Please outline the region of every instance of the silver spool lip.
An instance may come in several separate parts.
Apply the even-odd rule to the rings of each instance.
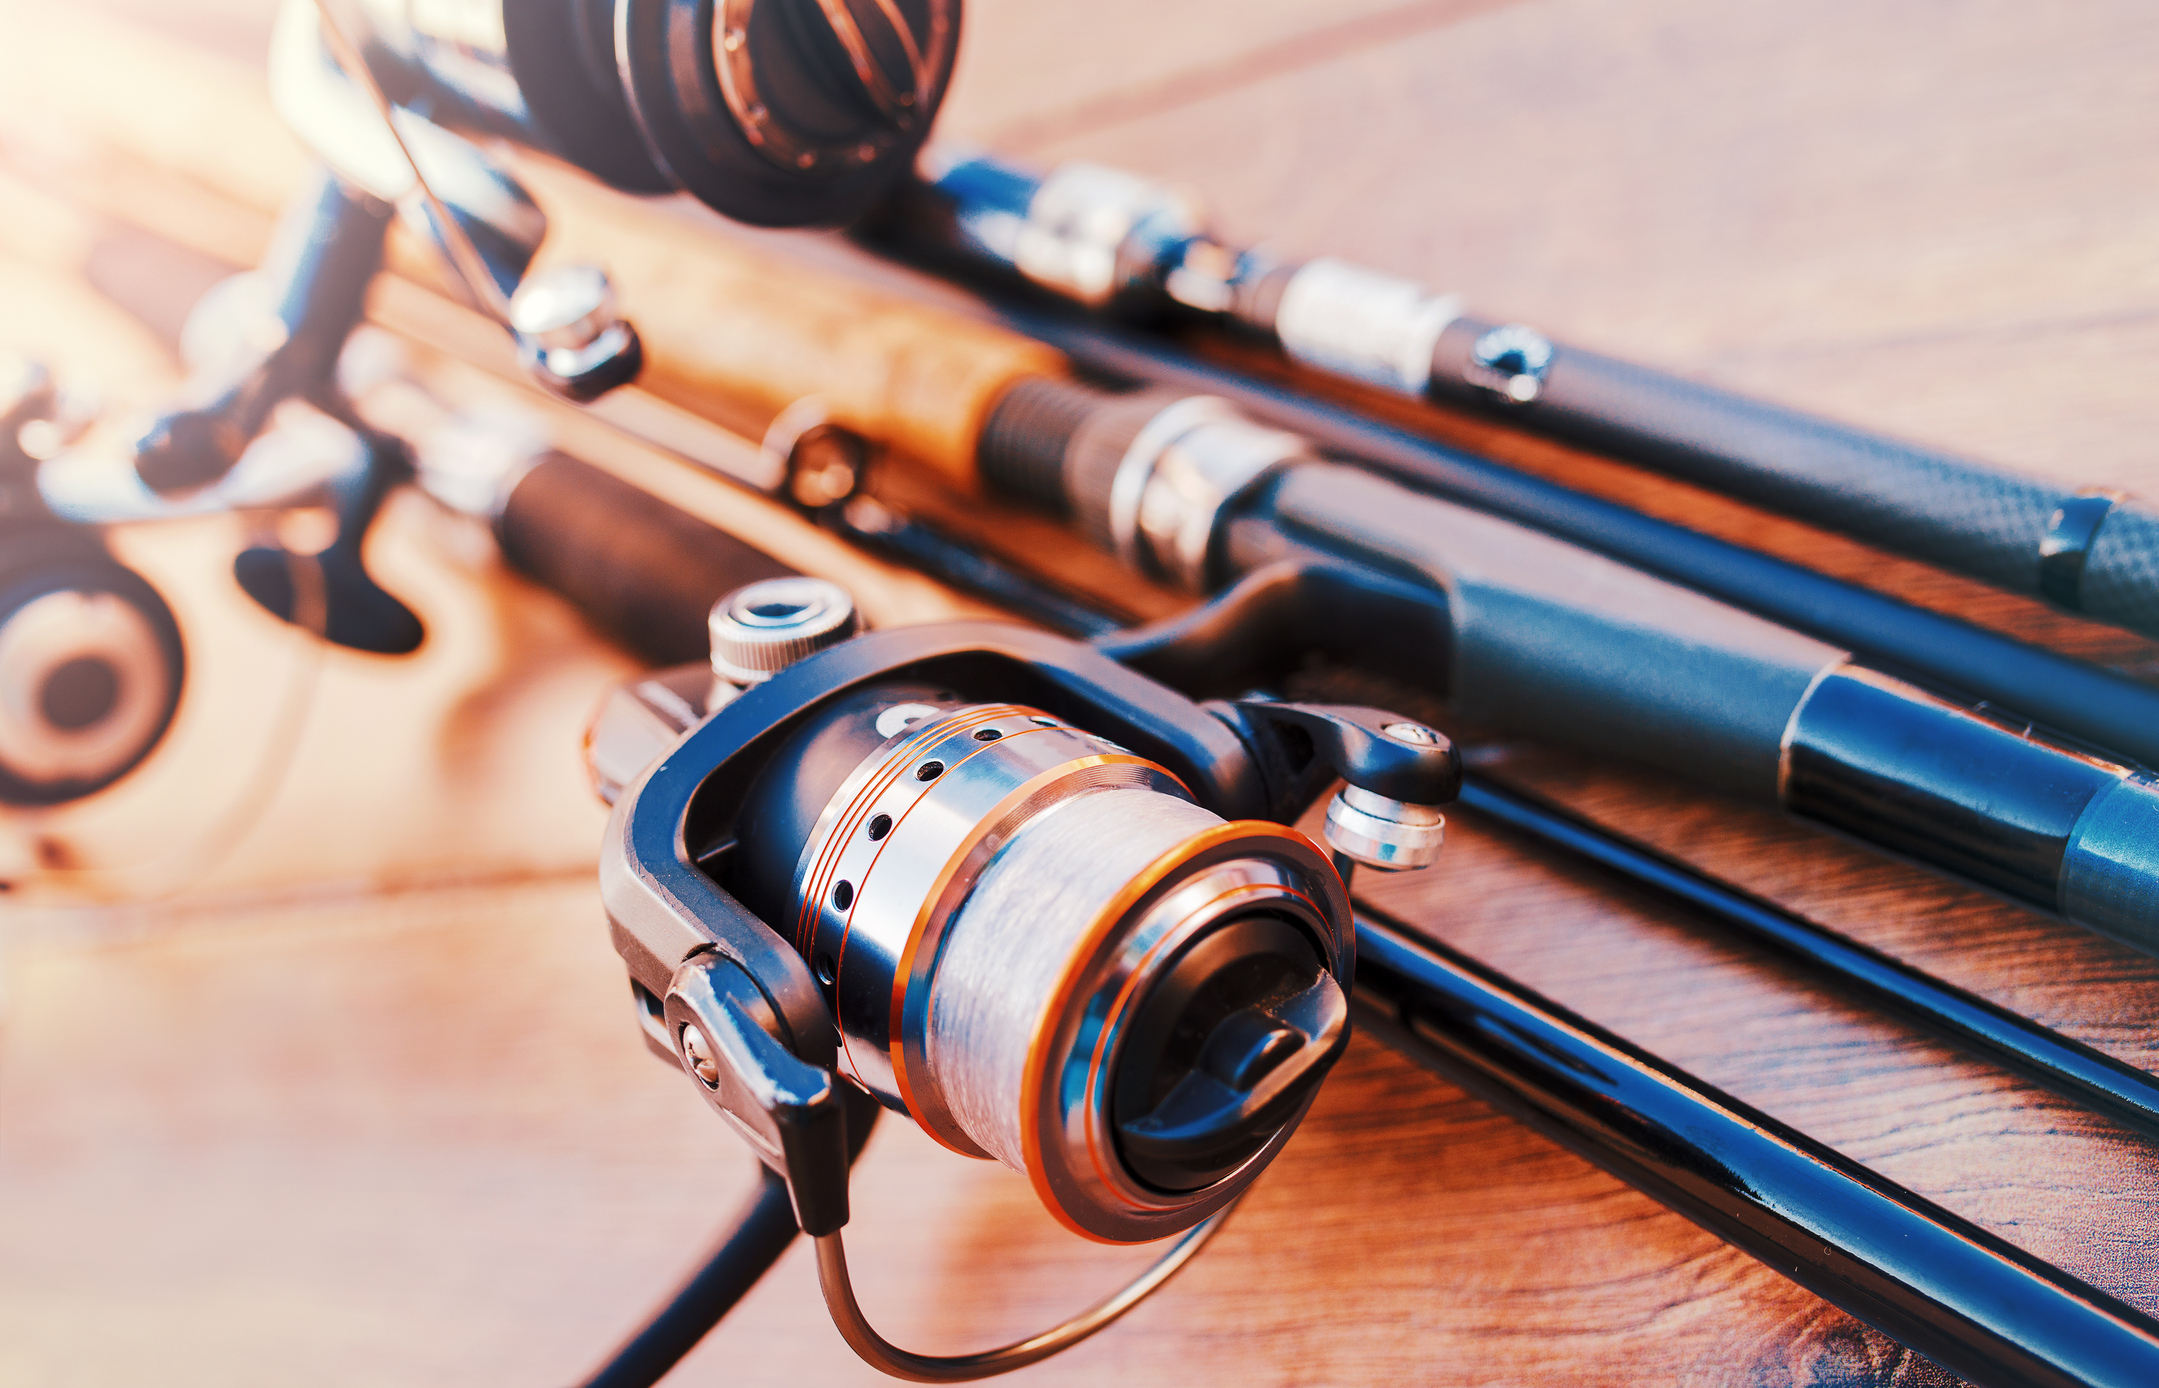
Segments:
[[[1027,1174],[1044,1205],[1068,1229],[1099,1242],[1140,1243],[1174,1234],[1229,1204],[1274,1158],[1300,1125],[1308,1100],[1256,1152],[1198,1191],[1164,1192],[1145,1185],[1128,1171],[1111,1125],[1108,1087],[1117,1067],[1125,1026],[1159,976],[1190,946],[1256,910],[1293,917],[1312,939],[1323,965],[1347,991],[1355,966],[1347,893],[1319,849],[1294,828],[1253,821],[1226,821],[1179,844],[1099,915],[1090,948],[1075,955],[1030,1052],[1021,1116],[1029,1158]]]
[[[1025,705],[964,705],[900,727],[851,774],[822,811],[797,863],[795,914],[777,924],[818,973],[839,1031],[841,1072],[953,1151],[991,1157],[981,1140],[960,1127],[943,1072],[930,1062],[933,994],[949,934],[994,861],[1081,797],[1140,789],[1191,801],[1167,770]],[[1234,1198],[1292,1135],[1303,1109],[1234,1169],[1195,1192],[1157,1191],[1127,1171],[1108,1107],[1125,1037],[1155,982],[1198,941],[1256,911],[1290,918],[1309,935],[1325,968],[1346,986],[1354,950],[1346,896],[1324,853],[1301,833],[1280,825],[1209,817],[1211,825],[1167,841],[1144,870],[1105,896],[1069,957],[1063,959],[1021,1059],[1016,1119],[1021,1164],[1045,1207],[1068,1228],[1098,1242],[1143,1242],[1179,1232]]]
[[[796,867],[796,914],[785,933],[814,968],[821,956],[830,959],[829,996],[840,1036],[843,1073],[881,1100],[905,1111],[943,1145],[975,1157],[990,1155],[957,1125],[926,1064],[929,992],[943,932],[1007,835],[1063,798],[1107,787],[1142,787],[1187,800],[1190,795],[1167,771],[1110,743],[1026,706],[968,705],[901,727],[851,774],[821,812]],[[864,968],[878,994],[873,1002],[860,992]],[[882,817],[883,833],[868,827]],[[845,884],[844,905],[834,894]]]
[[[792,663],[853,635],[860,624],[850,593],[840,585],[818,578],[793,577],[765,580],[739,589],[716,602],[708,621],[713,673],[738,685],[761,683]]]

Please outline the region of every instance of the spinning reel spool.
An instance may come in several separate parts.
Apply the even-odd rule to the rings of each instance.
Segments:
[[[38,492],[36,474],[44,448],[25,444],[42,427],[58,443],[63,405],[45,369],[25,361],[0,361],[0,805],[53,805],[80,798],[115,782],[144,760],[165,734],[175,716],[184,680],[184,651],[178,626],[168,605],[145,579],[115,559],[95,530],[54,517]]]
[[[886,1371],[935,1382],[982,1376],[1042,1358],[1106,1324],[1180,1266],[1289,1139],[1347,1042],[1355,930],[1343,875],[1355,861],[1390,869],[1429,863],[1461,774],[1452,746],[1437,733],[1382,710],[1250,701],[1198,705],[1080,644],[1005,624],[957,623],[856,635],[845,591],[817,579],[754,583],[714,608],[714,670],[682,670],[627,686],[602,707],[588,742],[597,778],[617,793],[602,862],[603,895],[652,1048],[677,1064],[789,1184],[801,1228],[817,1238],[825,1297],[850,1345]],[[895,1349],[865,1323],[849,1289],[840,1231],[849,1216],[842,1083],[911,1118],[945,1147],[1019,1170],[1061,1224],[1099,1242],[1136,1243],[1186,1235],[1140,1283],[1055,1331],[988,1354],[938,1360]],[[1338,778],[1348,781],[1327,820],[1332,857],[1288,825]],[[623,786],[623,766],[641,747],[654,763]]]

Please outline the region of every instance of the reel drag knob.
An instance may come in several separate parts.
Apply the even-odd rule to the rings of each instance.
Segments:
[[[51,805],[77,799],[109,785],[139,764],[160,741],[177,711],[185,660],[180,634],[168,605],[144,579],[116,561],[90,536],[55,525],[0,534],[0,804]]]
[[[740,687],[762,682],[792,663],[853,636],[860,627],[852,596],[839,584],[811,577],[789,577],[753,583],[722,598],[712,609],[709,624],[712,670],[717,677]]]
[[[701,719],[793,662],[853,636],[860,626],[851,594],[839,585],[823,579],[791,576],[753,582],[721,597],[709,613],[710,675],[692,667],[665,671],[614,687],[602,702],[585,733],[585,761],[596,792],[605,803],[614,804],[623,789]]]

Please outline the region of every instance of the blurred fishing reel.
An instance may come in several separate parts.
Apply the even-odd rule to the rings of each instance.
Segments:
[[[849,221],[908,168],[930,129],[951,74],[962,14],[959,0],[492,0],[449,6],[382,0],[289,0],[272,70],[281,112],[336,165],[336,151],[350,150],[355,171],[366,166],[354,127],[336,130],[339,98],[315,85],[305,63],[317,14],[349,39],[389,103],[418,123],[521,144],[565,159],[611,186],[639,193],[686,191],[730,218],[765,227]]]
[[[602,860],[602,893],[652,1047],[676,1062],[790,1187],[801,1228],[816,1237],[826,1301],[853,1348],[887,1372],[937,1381],[979,1377],[1035,1361],[1101,1328],[1179,1267],[1288,1140],[1346,1045],[1355,929],[1343,875],[1354,861],[1399,868],[1431,862],[1461,773],[1452,746],[1440,734],[1381,710],[1258,701],[1198,705],[1078,643],[1002,623],[953,623],[856,635],[846,592],[814,578],[754,583],[714,608],[714,666],[631,683],[604,704],[588,741],[597,779],[616,799]],[[1001,1350],[949,1360],[913,1355],[879,1338],[853,1303],[839,1231],[849,1216],[841,1080],[912,1119],[945,1147],[1019,1170],[1064,1226],[1105,1243],[1184,1237],[1142,1281],[1057,1330]],[[1334,859],[1288,825],[1337,779],[1348,782],[1327,821]]]
[[[637,375],[643,350],[597,267],[569,266],[527,275],[547,220],[516,178],[471,139],[505,140],[567,160],[606,184],[634,193],[688,192],[726,216],[758,226],[790,226],[851,221],[909,170],[941,103],[958,43],[959,0],[544,0],[440,6],[380,0],[286,0],[272,46],[272,94],[281,115],[352,190],[400,211],[440,249],[477,306],[511,331],[534,377],[571,400],[590,400]]]
[[[53,805],[87,795],[119,779],[148,756],[174,720],[184,680],[184,650],[172,612],[150,583],[114,558],[95,530],[54,516],[37,488],[38,465],[65,442],[73,428],[64,402],[45,369],[26,361],[0,361],[0,804]]]
[[[287,0],[273,42],[270,86],[280,114],[329,166],[289,210],[262,270],[204,307],[222,322],[219,350],[197,366],[185,400],[150,428],[137,447],[136,472],[160,496],[184,496],[212,486],[230,472],[282,402],[300,398],[353,427],[369,444],[370,466],[339,498],[338,541],[312,564],[272,548],[248,552],[235,567],[242,586],[272,613],[296,622],[309,606],[293,575],[306,569],[320,590],[324,633],[335,643],[388,655],[416,649],[424,635],[418,619],[366,573],[360,547],[386,493],[413,471],[404,446],[360,426],[334,376],[340,352],[361,317],[392,218],[402,216],[437,248],[473,304],[509,331],[531,376],[559,396],[586,403],[638,376],[644,347],[597,266],[533,267],[547,218],[514,175],[469,138],[504,139],[569,160],[606,183],[633,192],[687,191],[728,216],[762,226],[846,221],[907,172],[941,102],[958,40],[959,0],[560,0],[444,6],[385,0]]]

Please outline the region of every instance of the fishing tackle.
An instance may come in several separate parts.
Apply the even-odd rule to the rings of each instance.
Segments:
[[[602,894],[649,1044],[683,1071],[788,1185],[800,1228],[817,1240],[820,1279],[841,1331],[868,1361],[903,1376],[953,1382],[1029,1364],[1100,1329],[1180,1266],[1287,1141],[1346,1043],[1355,940],[1343,876],[1359,863],[1392,871],[1433,862],[1461,773],[1451,743],[1421,723],[1376,709],[1257,700],[1196,704],[1078,643],[1003,623],[949,623],[852,635],[852,601],[821,579],[780,578],[724,598],[712,614],[714,710],[618,794],[602,854]],[[840,1230],[848,1218],[845,1085],[868,1094],[959,1154],[996,1159],[1027,1176],[1045,1207],[1069,1229],[1106,1243],[1184,1237],[1133,1287],[1050,1333],[982,1355],[940,1360],[896,1349],[870,1329],[851,1297]],[[666,706],[648,693],[605,704],[587,746],[610,750],[642,736]],[[1324,830],[1332,857],[1287,824],[1338,779]]]

